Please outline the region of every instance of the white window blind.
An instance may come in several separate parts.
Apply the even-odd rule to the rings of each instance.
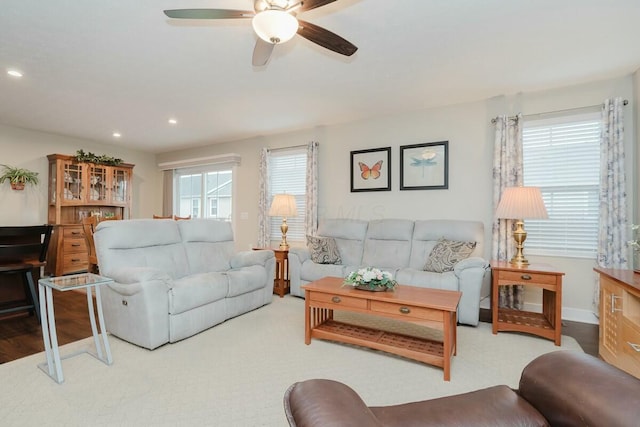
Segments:
[[[549,216],[548,220],[526,220],[527,239],[526,244],[527,254],[592,258],[596,258],[598,235],[599,199],[600,139],[601,121],[598,113],[543,120],[525,120],[523,128],[523,165],[525,186],[536,186],[540,188]]]
[[[269,207],[275,194],[287,193],[295,196],[296,202],[297,216],[292,218],[287,218],[288,230],[286,239],[290,242],[306,242],[305,229],[306,195],[306,147],[299,147],[288,149],[271,151],[269,154],[270,178],[270,192],[271,198],[269,201]],[[271,217],[270,222],[272,240],[279,240],[281,236],[280,229],[282,222],[282,217]]]

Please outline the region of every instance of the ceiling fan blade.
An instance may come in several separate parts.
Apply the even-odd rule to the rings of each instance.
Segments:
[[[299,19],[298,18],[299,27],[297,34],[325,48],[346,56],[351,56],[357,51],[357,47],[345,39],[330,31],[323,28]]]
[[[255,15],[255,13],[251,11],[224,9],[176,9],[172,10],[164,10],[165,15],[171,18],[186,19],[219,19],[242,18],[249,18]]]
[[[305,11],[320,7],[325,5],[337,1],[335,0],[303,0],[301,6],[299,10],[301,11]]]
[[[264,66],[269,60],[273,50],[276,44],[269,43],[265,41],[260,38],[258,38],[253,52],[252,63],[253,66]]]

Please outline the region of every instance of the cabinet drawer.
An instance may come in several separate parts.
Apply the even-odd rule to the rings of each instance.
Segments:
[[[341,295],[337,295],[324,293],[316,293],[312,292],[310,297],[312,302],[313,301],[324,303],[334,304],[351,308],[366,309],[367,307],[367,301],[364,299],[350,297]]]
[[[64,254],[63,258],[63,274],[66,274],[82,270],[86,270],[88,267],[88,254],[85,252],[81,253]]]
[[[65,254],[87,252],[86,242],[84,238],[78,239],[80,238],[68,238],[63,240],[63,249]]]
[[[83,226],[65,226],[63,229],[63,236],[66,240],[68,238],[72,239],[76,238],[80,239],[84,239],[84,233],[82,227]]]
[[[371,311],[376,312],[419,319],[424,320],[443,321],[443,311],[421,307],[378,301],[371,301]]]
[[[640,326],[634,324],[626,318],[623,317],[621,328],[621,342],[620,344],[622,348],[623,358],[623,369],[633,371],[634,375],[640,375]]]
[[[533,284],[552,285],[556,284],[557,275],[537,273],[507,271],[500,271],[498,277],[499,283],[505,282],[511,284]]]

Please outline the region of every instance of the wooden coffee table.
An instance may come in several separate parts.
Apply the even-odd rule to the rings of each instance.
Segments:
[[[399,284],[393,292],[373,292],[355,289],[349,286],[343,286],[343,279],[336,277],[326,277],[302,286],[305,291],[305,344],[309,345],[312,338],[324,339],[372,348],[443,368],[445,381],[450,381],[450,364],[451,356],[456,354],[456,329],[457,321],[456,312],[462,292],[413,287]],[[362,313],[403,321],[443,331],[443,341],[437,341],[340,322],[333,319],[334,310]]]

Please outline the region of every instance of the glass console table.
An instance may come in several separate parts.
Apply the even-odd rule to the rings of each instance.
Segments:
[[[112,279],[90,273],[84,273],[73,275],[45,278],[39,279],[39,298],[41,314],[41,322],[46,358],[46,362],[37,366],[59,384],[64,381],[61,363],[61,359],[69,358],[82,353],[87,353],[108,365],[112,365],[112,358],[105,326],[101,300],[100,285],[112,283]],[[65,356],[61,358],[58,347],[52,290],[67,291],[77,289],[86,289],[88,308],[92,331],[96,350],[96,355],[85,349]],[[92,293],[92,288],[95,292],[99,326],[96,322]],[[102,334],[102,346],[99,340]]]

